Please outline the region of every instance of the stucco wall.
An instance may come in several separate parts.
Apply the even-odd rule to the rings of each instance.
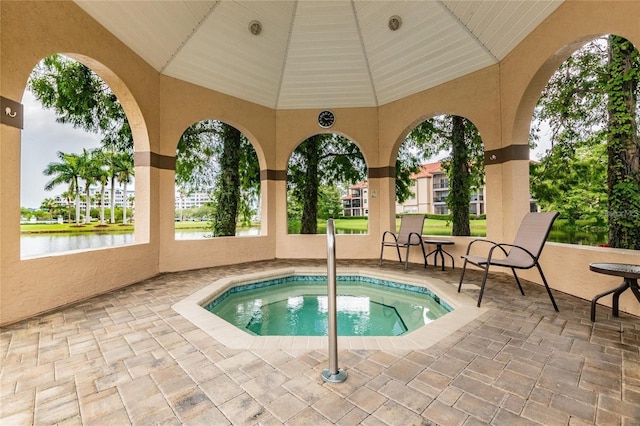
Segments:
[[[2,96],[20,102],[30,72],[40,59],[54,53],[68,53],[93,67],[112,87],[122,101],[133,127],[137,158],[155,156],[170,159],[175,155],[177,140],[187,126],[201,119],[211,118],[228,122],[244,132],[255,146],[265,177],[262,188],[262,235],[258,237],[226,238],[202,241],[174,241],[174,171],[156,165],[136,166],[136,245],[24,260],[19,255],[20,130],[4,125],[0,125],[0,324],[9,323],[133,283],[157,273],[273,258],[321,258],[326,256],[326,241],[323,235],[288,235],[286,219],[286,182],[281,178],[293,149],[305,138],[319,132],[316,122],[318,110],[276,111],[160,75],[71,2],[1,2],[0,62],[2,66],[0,89]],[[378,108],[335,109],[336,123],[332,129],[359,144],[369,167],[378,171],[369,181],[370,201],[369,210],[370,224],[369,235],[337,236],[338,258],[378,258],[380,235],[394,225],[394,179],[383,172],[393,165],[399,145],[411,128],[423,119],[443,113],[460,114],[472,120],[479,129],[487,150],[525,144],[532,110],[542,88],[553,71],[581,41],[598,34],[614,32],[640,45],[640,2],[568,1],[557,9],[544,23],[497,65]],[[640,254],[632,251],[591,248],[549,243],[541,260],[551,287],[588,299],[619,281],[589,272],[588,263],[596,261],[640,263]],[[487,166],[488,238],[509,241],[528,207],[528,160],[517,160]],[[640,306],[625,295],[620,308],[640,316]],[[462,255],[468,239],[454,238],[456,245],[450,248],[454,255]],[[536,270],[522,276],[538,282]],[[422,262],[415,251],[413,261]]]
[[[157,171],[147,167],[135,167],[141,190],[136,195],[137,211],[148,218],[136,228],[136,245],[119,248],[89,251],[61,256],[52,256],[29,260],[20,260],[20,238],[18,225],[20,217],[20,130],[2,124],[0,150],[0,286],[0,324],[8,323],[130,284],[158,273],[158,249],[157,234],[149,231],[158,226],[157,208],[152,208],[152,204],[157,203]],[[148,151],[158,147],[158,76],[156,72],[72,3],[26,2],[3,2],[1,7],[0,58],[2,69],[0,80],[2,96],[20,102],[30,73],[39,60],[54,53],[68,54],[88,64],[108,82],[122,101],[134,129],[136,151]]]

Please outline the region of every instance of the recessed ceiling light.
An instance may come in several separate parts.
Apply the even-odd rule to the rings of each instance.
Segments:
[[[262,30],[262,26],[260,22],[256,20],[252,20],[249,24],[248,28],[251,33],[256,36],[260,34]]]
[[[395,31],[399,29],[402,24],[402,20],[398,15],[394,15],[390,17],[388,22],[388,26],[390,30]]]

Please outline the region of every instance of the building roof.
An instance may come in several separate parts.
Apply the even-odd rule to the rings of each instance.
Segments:
[[[411,179],[416,179],[428,177],[432,177],[434,173],[435,174],[442,172],[441,167],[441,162],[436,162],[432,163],[422,164],[419,171],[411,176]]]
[[[559,6],[564,0],[533,1],[529,0],[423,1],[300,0],[278,1],[151,0],[147,1],[112,0],[108,1],[74,0],[80,7],[162,74],[275,109],[373,107],[386,104],[498,63]]]

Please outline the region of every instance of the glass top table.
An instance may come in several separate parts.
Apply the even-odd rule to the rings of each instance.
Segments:
[[[422,236],[423,243],[429,245],[434,245],[437,247],[429,253],[425,255],[425,268],[428,264],[427,260],[429,256],[433,255],[434,261],[434,265],[437,269],[438,258],[438,254],[440,255],[442,266],[442,271],[445,271],[444,256],[445,254],[451,258],[452,268],[455,268],[455,264],[453,256],[441,248],[444,245],[455,245],[454,241],[448,240],[441,240],[432,238],[427,236]]]
[[[619,316],[619,298],[621,294],[630,289],[640,304],[640,289],[638,285],[638,280],[640,277],[640,265],[617,263],[592,263],[589,267],[591,271],[607,275],[618,276],[623,278],[622,284],[617,287],[596,295],[592,300],[591,305],[591,321],[595,321],[596,313],[596,302],[600,298],[613,293],[612,308],[614,318]]]

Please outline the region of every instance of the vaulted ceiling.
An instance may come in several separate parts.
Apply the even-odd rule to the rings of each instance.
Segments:
[[[76,0],[77,4],[162,74],[179,79],[272,108],[283,109],[358,107],[379,106],[435,86],[497,63],[558,7],[563,0],[381,1],[341,0],[241,1],[203,1],[185,0],[164,1]],[[261,23],[261,32],[256,36],[249,29],[252,20]],[[399,17],[402,25],[396,30],[390,30],[390,17]]]

